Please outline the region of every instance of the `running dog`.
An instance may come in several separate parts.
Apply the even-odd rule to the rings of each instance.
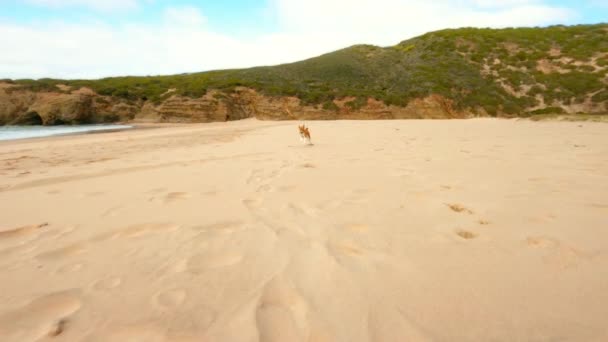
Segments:
[[[303,144],[306,145],[312,145],[311,141],[311,137],[309,129],[304,125],[300,125],[302,126],[299,126],[300,139]]]

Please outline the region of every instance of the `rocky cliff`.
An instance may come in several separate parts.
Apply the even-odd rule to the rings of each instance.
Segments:
[[[125,122],[208,122],[236,120],[253,117],[266,120],[307,119],[387,119],[422,118],[461,118],[473,116],[470,112],[453,110],[451,101],[436,95],[414,100],[404,107],[394,106],[369,98],[356,109],[350,105],[355,98],[348,97],[334,100],[330,109],[320,105],[305,105],[298,97],[264,96],[252,89],[239,87],[229,92],[213,90],[198,98],[193,98],[176,95],[170,96],[160,103],[149,101],[130,101],[116,97],[100,95],[87,88],[73,89],[62,87],[61,91],[51,92],[36,92],[16,87],[8,83],[0,83],[0,125],[7,124],[17,125],[40,124],[44,125]]]
[[[123,100],[100,96],[86,88],[70,91],[64,90],[60,92],[37,92],[19,89],[10,84],[0,82],[0,125],[12,124],[17,125],[39,124],[44,125],[74,124],[87,123],[100,123],[132,120],[140,110],[141,105],[136,103],[128,103]]]

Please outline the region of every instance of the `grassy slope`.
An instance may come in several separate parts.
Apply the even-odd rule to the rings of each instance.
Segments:
[[[81,80],[65,81],[48,79],[15,81],[25,87],[36,90],[57,90],[55,83],[90,87],[101,94],[136,100],[140,99],[160,102],[170,95],[165,93],[170,89],[184,96],[198,97],[210,89],[230,91],[238,86],[248,86],[270,96],[299,96],[305,103],[322,104],[327,109],[334,109],[333,99],[348,96],[358,97],[349,104],[355,108],[364,103],[363,98],[372,97],[390,104],[404,106],[412,99],[437,93],[453,100],[457,108],[483,108],[493,116],[499,112],[525,115],[535,113],[559,112],[559,104],[569,105],[586,101],[602,102],[608,100],[606,81],[608,68],[608,24],[564,27],[504,29],[500,30],[467,28],[434,32],[402,42],[395,46],[383,48],[369,45],[358,45],[300,62],[271,67],[216,71],[168,76],[142,77],[120,77],[97,80]],[[544,61],[560,71],[544,73],[536,69],[539,61]],[[538,104],[538,94],[542,96],[548,107],[530,113]]]

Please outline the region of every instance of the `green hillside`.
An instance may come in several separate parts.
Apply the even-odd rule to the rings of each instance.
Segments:
[[[150,100],[158,103],[175,94],[198,98],[210,89],[220,89],[228,92],[239,86],[249,87],[269,96],[296,96],[309,104],[321,104],[330,111],[335,106],[332,100],[348,96],[358,97],[349,104],[356,109],[370,97],[395,105],[404,106],[412,99],[438,94],[453,100],[456,108],[484,109],[489,115],[506,114],[521,115],[540,114],[563,111],[563,107],[581,105],[591,106],[608,102],[608,23],[599,25],[555,26],[546,28],[484,29],[467,28],[437,31],[387,47],[358,45],[300,62],[270,67],[218,71],[168,76],[142,77],[120,77],[97,80],[76,80],[66,81],[49,79],[14,81],[24,87],[36,90],[60,90],[54,85],[88,86],[100,94],[133,100]],[[176,91],[167,93],[170,88]]]

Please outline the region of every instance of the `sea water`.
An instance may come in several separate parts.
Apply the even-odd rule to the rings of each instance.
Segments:
[[[72,126],[63,125],[61,126],[0,126],[0,141],[7,140],[12,140],[60,135],[98,131],[122,129],[127,129],[132,128],[132,126],[124,125],[70,125]]]

